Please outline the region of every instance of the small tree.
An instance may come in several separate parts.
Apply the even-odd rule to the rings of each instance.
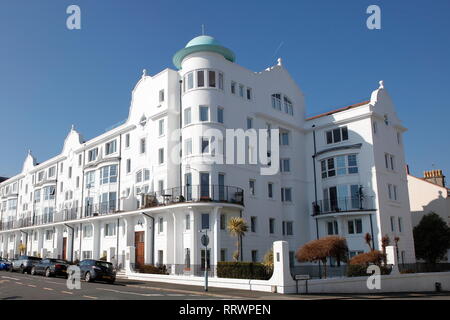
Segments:
[[[296,253],[296,259],[300,262],[322,262],[324,266],[324,277],[327,278],[327,270],[326,263],[328,257],[334,257],[337,261],[339,265],[341,261],[345,261],[348,251],[348,249],[345,238],[340,237],[336,236],[330,236],[311,241],[307,243],[298,249]]]
[[[239,217],[234,217],[229,220],[227,228],[229,232],[232,236],[237,237],[237,255],[232,255],[236,262],[237,261],[239,257],[242,262],[242,254],[241,250],[242,238],[248,230],[248,226],[243,218]]]
[[[423,259],[428,263],[435,263],[444,257],[450,245],[450,229],[442,218],[432,211],[431,213],[424,215],[420,222],[413,230],[415,250],[417,258]]]
[[[373,250],[372,245],[372,235],[371,237],[370,233],[366,233],[364,238],[366,243],[369,247],[370,251],[372,251]]]
[[[265,267],[267,272],[269,273],[272,271],[273,271],[274,264],[273,249],[273,248],[266,252],[266,253],[263,259],[263,261],[262,263]]]
[[[364,253],[358,254],[348,261],[350,265],[363,265],[367,267],[368,265],[373,264],[380,266],[381,266],[382,262],[385,261],[385,254],[378,250],[372,250],[372,251]]]

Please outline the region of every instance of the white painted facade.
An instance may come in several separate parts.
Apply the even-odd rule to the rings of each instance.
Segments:
[[[330,221],[333,230],[347,238],[352,253],[369,250],[363,239],[366,232],[373,233],[375,248],[380,248],[381,237],[387,233],[391,239],[399,235],[400,261],[415,262],[403,146],[400,138],[405,130],[383,85],[372,93],[369,101],[324,115],[306,119],[304,96],[281,62],[261,72],[253,72],[235,63],[213,48],[224,48],[206,36],[195,38],[199,49],[184,55],[179,70],[166,69],[153,76],[144,73],[132,92],[129,116],[125,123],[99,136],[87,141],[72,127],[58,156],[38,164],[31,153],[26,156],[22,172],[0,184],[1,223],[0,238],[0,256],[13,256],[19,253],[19,244],[24,242],[28,254],[61,257],[68,259],[97,258],[106,255],[108,260],[123,264],[126,247],[143,242],[143,263],[175,265],[171,272],[190,272],[191,266],[202,264],[201,243],[202,214],[208,214],[211,258],[212,265],[223,259],[231,261],[236,242],[223,227],[231,217],[242,215],[250,228],[243,241],[243,260],[261,260],[276,239],[288,241],[290,255],[305,242],[328,234]],[[202,137],[207,129],[249,128],[261,129],[280,129],[280,158],[288,170],[272,175],[260,175],[261,164],[209,164],[210,152],[202,152]],[[335,173],[322,179],[322,161],[333,157],[336,168]],[[316,137],[316,162],[317,198],[320,208],[314,216],[315,187],[313,165],[314,146],[313,129]],[[339,128],[341,137],[345,136],[343,127],[347,128],[348,139],[327,143],[327,131]],[[158,206],[144,206],[141,193],[155,194]],[[171,161],[171,154],[180,154],[180,145],[183,149],[181,165]],[[394,168],[385,168],[385,153],[393,157]],[[229,141],[217,141],[220,150]],[[176,134],[181,125],[181,142]],[[272,197],[269,197],[269,182],[272,186]],[[329,193],[324,201],[324,188]],[[201,74],[203,70],[204,80],[202,87]]]

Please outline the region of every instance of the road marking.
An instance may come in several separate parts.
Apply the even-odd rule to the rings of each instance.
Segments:
[[[21,279],[6,276],[2,276],[2,278],[14,280],[19,280]]]
[[[71,292],[65,291],[61,291],[61,293],[63,293],[73,295],[73,293]]]
[[[97,290],[101,290],[113,292],[125,294],[137,295],[142,296],[147,296],[151,297],[158,296],[164,296],[163,294],[159,294],[155,293],[156,294],[143,293],[139,293],[127,291],[121,291],[113,289],[100,288],[96,288]]]
[[[43,289],[45,290],[52,291],[55,289],[49,288],[44,287]]]
[[[32,287],[36,287],[36,285],[32,285],[30,284],[27,286]]]
[[[23,283],[15,281],[17,282],[14,283],[21,285],[23,285]]]
[[[97,299],[99,298],[95,297],[84,295],[83,297],[91,299]]]

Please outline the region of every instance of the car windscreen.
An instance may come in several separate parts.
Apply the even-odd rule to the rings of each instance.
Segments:
[[[96,266],[108,268],[112,268],[112,264],[107,262],[96,261],[95,264]]]
[[[27,257],[28,260],[32,260],[39,261],[43,259],[36,257],[35,257]]]
[[[68,264],[68,262],[64,260],[55,259],[51,259],[52,264],[53,263],[60,264]]]

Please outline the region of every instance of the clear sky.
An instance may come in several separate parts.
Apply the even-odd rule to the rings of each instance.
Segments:
[[[217,1],[89,0],[0,0],[0,176],[12,176],[20,171],[29,148],[40,162],[59,154],[72,123],[88,139],[102,133],[108,128],[127,117],[132,89],[146,68],[151,75],[172,66],[172,55],[192,38],[201,34],[201,24],[206,25],[206,33],[213,36],[236,53],[238,63],[254,71],[260,71],[274,64],[279,55],[306,96],[307,114],[312,115],[368,99],[382,78],[396,105],[398,114],[409,131],[404,136],[407,161],[413,174],[421,175],[423,170],[435,168],[444,170],[450,178],[449,118],[450,108],[448,93],[450,88],[450,0],[419,1],[337,0]],[[71,3],[81,7],[81,30],[67,30],[66,25],[66,9]],[[369,30],[366,26],[366,9],[372,3],[381,7],[381,30]]]

